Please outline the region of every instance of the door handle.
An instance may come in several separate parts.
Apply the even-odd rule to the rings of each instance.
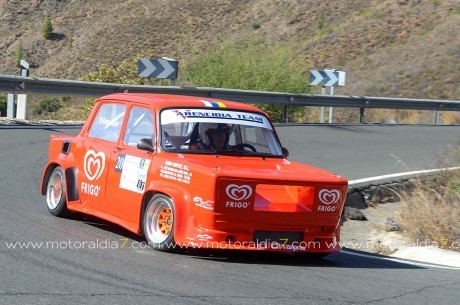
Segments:
[[[121,151],[125,149],[125,147],[120,146],[116,146],[113,151],[114,153],[118,151]]]

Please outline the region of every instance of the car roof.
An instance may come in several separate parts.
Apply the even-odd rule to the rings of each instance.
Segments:
[[[216,108],[225,108],[242,110],[263,113],[263,111],[253,106],[243,103],[218,99],[192,96],[179,95],[157,94],[131,93],[116,93],[101,97],[97,100],[115,100],[140,103],[142,104],[151,105],[155,107],[157,111],[166,108],[179,107],[204,108],[208,106],[203,102],[213,102]],[[223,103],[226,107],[221,107],[222,104],[218,104],[219,102]]]

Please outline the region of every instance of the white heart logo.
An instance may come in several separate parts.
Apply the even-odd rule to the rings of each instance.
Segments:
[[[329,205],[335,203],[340,199],[341,195],[341,194],[339,190],[332,190],[322,189],[319,193],[319,198],[321,202],[327,205]]]
[[[86,176],[90,181],[97,180],[102,174],[104,170],[105,166],[105,154],[102,152],[97,153],[93,150],[88,150],[84,158],[84,171]]]
[[[248,185],[242,185],[240,186],[235,184],[231,184],[226,187],[226,192],[227,196],[236,201],[240,201],[248,199],[252,194],[252,188]]]

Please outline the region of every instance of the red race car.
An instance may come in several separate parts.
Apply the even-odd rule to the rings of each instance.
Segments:
[[[124,93],[108,95],[97,100],[90,116],[77,136],[52,135],[49,148],[49,161],[43,173],[41,192],[45,196],[50,213],[57,216],[65,216],[72,212],[86,213],[117,224],[139,235],[144,235],[149,245],[157,250],[170,251],[185,247],[314,253],[320,256],[339,251],[340,219],[347,191],[347,180],[327,171],[287,160],[288,152],[281,145],[272,123],[264,112],[255,107],[241,103],[184,96]]]

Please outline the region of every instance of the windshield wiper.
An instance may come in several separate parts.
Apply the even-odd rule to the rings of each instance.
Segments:
[[[229,155],[247,156],[262,157],[262,158],[269,157],[276,157],[276,156],[269,153],[255,152],[250,151],[230,150],[219,149],[215,151],[216,154]]]

